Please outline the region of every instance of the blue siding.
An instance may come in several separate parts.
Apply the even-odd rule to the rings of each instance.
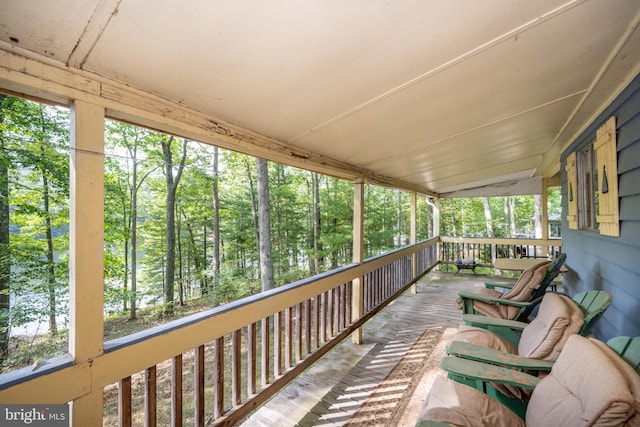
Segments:
[[[640,74],[633,81],[618,97],[576,140],[562,155],[563,233],[563,251],[567,253],[566,265],[570,271],[564,275],[564,289],[571,295],[581,291],[593,289],[606,290],[615,296],[612,304],[594,330],[594,336],[604,340],[619,335],[640,336]],[[567,155],[582,148],[594,140],[596,130],[611,116],[616,116],[621,232],[618,238],[599,235],[592,232],[569,229],[566,219],[567,205],[567,178],[564,170]]]

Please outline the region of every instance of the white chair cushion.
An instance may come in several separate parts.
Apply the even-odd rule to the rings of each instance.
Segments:
[[[439,375],[435,380],[419,419],[439,421],[455,426],[482,427],[488,426],[497,427],[525,427],[524,421],[508,408],[481,392],[473,388],[448,379]]]
[[[537,315],[523,331],[518,346],[518,355],[526,357],[555,361],[558,357],[568,337],[579,332],[584,323],[584,314],[578,304],[567,296],[547,292],[543,298]]]
[[[573,335],[568,338],[566,345],[552,368],[551,374],[542,379],[533,391],[526,411],[526,424],[530,427],[547,427],[552,425],[565,426],[623,426],[636,412],[636,401],[625,376],[609,356],[590,340],[579,335]]]

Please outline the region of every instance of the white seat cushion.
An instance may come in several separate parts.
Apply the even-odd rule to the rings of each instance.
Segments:
[[[456,426],[481,427],[489,426],[496,427],[525,427],[524,421],[508,408],[481,392],[473,388],[448,379],[439,375],[435,380],[419,419],[440,421]]]
[[[592,341],[579,335],[571,335],[552,369],[551,374],[542,379],[533,392],[527,408],[526,421],[528,427],[547,427],[552,425],[567,426],[623,426],[636,412],[636,401],[628,380],[615,362]]]
[[[518,352],[520,356],[553,361],[557,359],[568,337],[579,332],[584,323],[584,314],[578,304],[567,296],[547,292],[543,298],[537,315],[523,331],[518,346]]]

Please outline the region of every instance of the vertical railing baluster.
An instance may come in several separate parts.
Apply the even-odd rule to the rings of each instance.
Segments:
[[[321,308],[320,299],[321,299],[320,295],[316,295],[314,299],[314,335],[315,341],[314,348],[319,348],[321,344],[320,338],[321,336],[321,331],[320,327],[321,323]]]
[[[284,358],[284,368],[285,370],[289,369],[292,365],[293,343],[293,307],[291,306],[284,310],[285,315],[284,326],[284,345],[285,349]]]
[[[342,320],[343,326],[346,330],[350,323],[350,318],[346,316],[350,313],[350,295],[351,297],[350,291],[350,287],[348,283],[342,284],[344,294],[343,301],[344,307]]]
[[[131,377],[129,376],[120,380],[118,386],[118,410],[119,426],[124,427],[132,427],[132,406],[131,383]]]
[[[352,300],[353,295],[352,293],[353,287],[353,283],[351,280],[348,284],[347,295],[348,300],[347,303],[347,311],[346,320],[349,327],[352,323],[351,318],[352,320],[352,308],[353,298]]]
[[[157,392],[156,379],[156,366],[153,366],[145,370],[145,383],[144,402],[145,412],[144,416],[145,422],[144,421],[145,427],[155,427],[157,418],[157,403],[156,396]]]
[[[323,344],[327,342],[327,303],[328,305],[327,298],[327,292],[323,292],[321,295],[321,318],[320,325],[321,333],[320,333]]]
[[[379,305],[384,298],[384,291],[386,287],[391,280],[391,277],[393,273],[393,264],[389,264],[385,269],[385,273],[384,278],[382,282],[382,287],[381,285],[378,289],[378,293],[376,303],[376,307]]]
[[[393,274],[393,263],[387,266],[385,270],[385,276],[382,285],[379,289],[378,296],[378,298],[376,302],[377,307],[384,298],[384,292],[389,283],[391,282]]]
[[[376,307],[379,305],[382,298],[382,294],[384,287],[389,281],[389,276],[391,271],[391,267],[389,265],[384,268],[384,271],[380,285],[376,287],[376,297],[374,306]]]
[[[249,397],[256,393],[257,360],[256,337],[257,324],[254,323],[247,326],[247,393]]]
[[[182,427],[183,409],[183,358],[181,354],[176,356],[172,360],[172,376],[171,399],[171,427]]]
[[[263,389],[269,384],[270,380],[270,375],[271,349],[270,340],[271,332],[270,326],[271,320],[271,316],[263,318],[261,322],[261,381]]]
[[[327,300],[328,303],[327,316],[328,325],[327,332],[329,338],[333,338],[334,334],[333,335],[334,321],[333,323],[334,317],[334,294],[333,289],[328,291]]]
[[[369,277],[368,292],[369,294],[367,299],[368,303],[368,308],[367,312],[370,312],[374,307],[375,288],[379,281],[380,274],[380,270],[377,269],[369,273]]]
[[[362,281],[363,293],[362,297],[363,299],[363,314],[367,314],[369,311],[369,307],[368,298],[369,292],[370,274],[372,273],[368,273],[363,275]]]
[[[335,298],[336,302],[335,307],[335,324],[336,334],[340,333],[342,325],[341,318],[341,311],[343,306],[342,295],[342,290],[341,286],[335,287]]]
[[[345,302],[344,298],[345,298],[344,292],[345,292],[343,283],[336,288],[336,296],[338,303],[338,309],[336,314],[337,316],[337,333],[339,333],[343,330],[344,326],[344,308]]]
[[[365,276],[367,280],[367,284],[365,289],[366,291],[366,306],[365,313],[369,313],[372,309],[373,287],[375,286],[376,280],[377,271],[372,271]]]
[[[242,399],[241,390],[241,377],[242,379],[241,362],[242,348],[241,344],[242,332],[240,329],[232,332],[232,403],[234,406],[240,404]]]
[[[205,362],[205,349],[204,344],[195,349],[194,360],[194,422],[196,426],[201,427],[205,425],[205,374],[204,370]]]
[[[274,363],[274,376],[279,377],[282,372],[282,352],[283,348],[282,341],[282,311],[274,314],[274,357],[273,355]]]
[[[338,286],[333,289],[334,301],[334,336],[340,333],[340,317],[339,315],[341,302],[340,297],[340,287]]]
[[[303,316],[304,312],[303,307],[303,303],[298,303],[296,306],[296,324],[295,322],[296,330],[296,338],[295,363],[299,363],[302,359],[302,351],[304,338],[303,335]]]
[[[214,339],[214,358],[213,362],[214,376],[214,420],[220,419],[224,413],[224,378],[225,380],[224,370],[225,362],[224,364],[225,346],[225,336]]]
[[[374,307],[375,291],[375,289],[378,285],[380,277],[380,273],[381,273],[380,269],[376,269],[370,273],[370,276],[371,280],[369,286],[369,292],[370,292],[368,300],[369,304],[369,310],[367,311],[371,311]]]
[[[304,318],[305,324],[305,333],[304,331],[305,339],[305,346],[304,348],[305,352],[304,357],[306,357],[311,353],[312,349],[312,299],[305,300],[304,306],[305,314]]]
[[[343,304],[344,308],[341,314],[341,320],[344,328],[346,329],[349,325],[349,320],[347,317],[347,315],[349,311],[349,294],[350,296],[349,290],[348,283],[345,283],[341,285],[343,289]]]

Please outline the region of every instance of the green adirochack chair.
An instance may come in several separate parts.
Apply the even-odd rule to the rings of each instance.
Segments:
[[[590,425],[601,423],[608,425],[633,426],[640,425],[640,378],[637,368],[640,363],[640,338],[617,337],[605,344],[595,339],[571,335],[549,375],[541,379],[523,372],[471,360],[459,359],[453,356],[444,356],[440,365],[448,374],[449,379],[442,376],[437,377],[428,395],[417,426],[461,425],[512,426],[557,426]],[[496,382],[532,389],[531,397],[528,402],[502,402],[499,396],[494,396],[487,384]],[[585,376],[585,369],[589,369],[589,374]]]
[[[611,303],[612,297],[608,292],[595,290],[577,294],[575,301],[563,294],[546,293],[539,307],[538,315],[529,323],[518,322],[473,315],[465,315],[466,325],[461,326],[451,342],[447,345],[446,350],[448,354],[464,359],[468,359],[510,368],[523,370],[533,375],[546,374],[552,367],[562,350],[569,336],[576,334],[585,336],[589,334],[598,320]],[[490,385],[507,398],[519,400],[527,400],[528,390],[498,383]]]
[[[525,270],[512,286],[489,283],[485,284],[486,288],[479,292],[460,292],[457,302],[464,314],[475,314],[504,319],[525,321],[540,302],[547,288],[558,275],[566,259],[566,254],[562,253],[552,261],[542,258],[540,262]],[[496,287],[507,288],[507,292],[503,293],[495,289]]]
[[[581,309],[584,315],[584,322],[578,333],[581,335],[586,336],[591,333],[595,325],[613,301],[613,296],[606,291],[594,290],[577,293],[572,299]],[[518,348],[522,331],[530,324],[525,322],[492,318],[480,315],[470,314],[464,314],[463,319],[465,325],[486,329],[501,337],[513,346]]]

